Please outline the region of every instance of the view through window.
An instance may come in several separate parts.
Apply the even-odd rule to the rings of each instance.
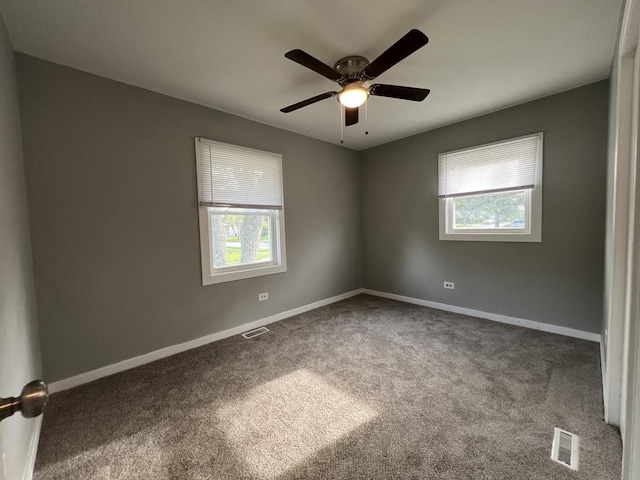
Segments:
[[[219,208],[209,207],[211,234],[212,266],[216,269],[256,263],[268,263],[273,261],[274,257],[273,235],[272,230],[275,223],[275,218],[279,213],[275,210],[262,210]]]
[[[527,223],[526,212],[526,204],[527,190],[486,194],[457,197],[453,198],[455,229],[484,229],[491,228],[495,229],[510,228],[524,229]]]

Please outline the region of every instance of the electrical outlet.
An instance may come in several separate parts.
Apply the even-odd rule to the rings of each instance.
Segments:
[[[445,281],[444,284],[444,288],[447,289],[453,289],[455,288],[455,284],[453,282],[449,282]]]
[[[265,293],[259,293],[259,301],[263,301],[268,300],[268,292],[263,292]]]

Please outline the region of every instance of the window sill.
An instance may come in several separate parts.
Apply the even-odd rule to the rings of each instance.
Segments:
[[[448,233],[440,231],[439,240],[460,241],[479,241],[502,242],[541,242],[541,236],[539,232],[529,233],[502,232],[500,233],[481,233],[477,232],[461,233]]]
[[[244,269],[225,272],[217,272],[207,276],[203,275],[203,286],[239,280],[261,276],[287,272],[286,271],[286,265],[270,265],[264,266],[248,267]]]

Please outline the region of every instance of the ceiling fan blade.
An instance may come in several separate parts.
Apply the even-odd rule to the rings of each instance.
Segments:
[[[285,57],[331,80],[336,81],[341,79],[343,76],[331,67],[303,51],[299,49],[295,49],[286,53]]]
[[[372,62],[361,72],[360,77],[364,79],[372,80],[428,43],[428,37],[423,33],[417,29],[413,29],[405,35]]]
[[[370,85],[369,94],[375,96],[380,96],[406,100],[416,101],[417,102],[422,101],[427,97],[431,90],[426,89],[402,86],[379,84]]]
[[[289,113],[298,109],[337,95],[337,92],[328,92],[321,94],[302,101],[281,109],[280,111],[284,113]]]
[[[350,126],[355,124],[358,123],[359,119],[359,111],[358,107],[352,108],[346,108],[345,106],[345,126]]]

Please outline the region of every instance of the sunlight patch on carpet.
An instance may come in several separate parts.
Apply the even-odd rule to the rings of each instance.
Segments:
[[[331,386],[319,376],[304,368],[254,388],[240,399],[219,409],[217,415],[223,426],[226,438],[238,457],[244,460],[253,474],[267,480],[274,479],[293,467],[300,464],[322,449],[334,443],[358,427],[370,421],[378,415],[376,411],[360,403],[355,399]]]

